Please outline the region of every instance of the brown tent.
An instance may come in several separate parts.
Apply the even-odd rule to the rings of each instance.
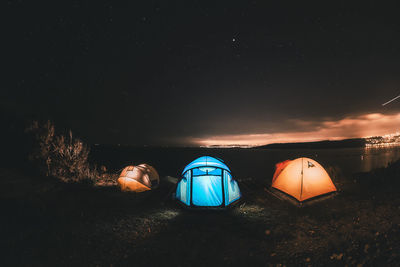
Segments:
[[[122,191],[127,191],[140,192],[147,191],[152,189],[159,184],[159,176],[156,170],[151,166],[147,164],[141,164],[137,166],[128,166],[124,168],[119,177],[117,181]]]
[[[275,173],[272,182],[272,187],[281,191],[295,198],[300,202],[314,197],[336,191],[336,188],[328,174],[322,166],[314,160],[307,158],[300,158],[293,160],[288,160],[277,164]]]

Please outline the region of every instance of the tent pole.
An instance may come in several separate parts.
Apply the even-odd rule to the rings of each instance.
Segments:
[[[193,169],[189,170],[190,172],[190,202],[189,200],[190,206],[193,206],[193,200],[192,202],[193,196]]]
[[[302,162],[301,177],[301,189],[300,196],[300,200],[302,200],[303,185],[303,175],[304,177],[303,172],[303,165],[304,167],[303,163],[303,159],[302,157]]]
[[[226,206],[225,191],[226,190],[224,186],[224,178],[226,178],[226,174],[225,176],[226,171],[221,169],[221,172],[222,176],[221,174],[222,188],[222,198],[223,200],[221,206]]]

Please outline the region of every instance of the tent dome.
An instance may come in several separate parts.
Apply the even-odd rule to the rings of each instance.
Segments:
[[[117,181],[122,191],[126,191],[141,192],[150,190],[159,184],[159,176],[156,170],[151,166],[147,164],[141,164],[137,166],[128,166],[124,168],[119,177]]]
[[[230,172],[230,170],[226,164],[221,160],[210,156],[203,156],[196,159],[187,165],[184,169],[182,173],[183,174],[187,171],[194,168],[199,167],[218,167],[222,169],[226,170]]]
[[[209,156],[204,156],[194,160],[185,167],[182,173],[182,177],[177,186],[176,194],[176,198],[186,205],[188,206],[211,207],[219,207],[226,206],[238,200],[241,196],[241,194],[237,182],[233,179],[229,168],[222,160]]]
[[[289,160],[276,164],[276,170],[272,180],[272,187],[281,191],[293,197],[301,202],[314,197],[337,191],[335,186],[325,169],[317,162],[308,158],[299,158],[294,160]]]

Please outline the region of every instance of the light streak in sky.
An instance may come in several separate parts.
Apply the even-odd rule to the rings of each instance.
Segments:
[[[400,95],[398,95],[398,96],[388,101],[381,105],[384,106],[390,103],[399,98],[400,98]]]

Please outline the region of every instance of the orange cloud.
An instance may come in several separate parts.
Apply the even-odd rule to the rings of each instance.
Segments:
[[[379,113],[370,113],[356,116],[349,116],[339,120],[308,121],[306,120],[288,120],[287,123],[295,124],[297,129],[301,128],[301,131],[292,131],[268,133],[225,135],[210,136],[205,138],[194,138],[190,141],[199,145],[206,146],[220,145],[221,146],[235,145],[244,146],[254,146],[272,143],[303,142],[326,140],[337,140],[349,138],[355,138],[382,135],[399,131],[400,127],[400,113],[387,115]]]

